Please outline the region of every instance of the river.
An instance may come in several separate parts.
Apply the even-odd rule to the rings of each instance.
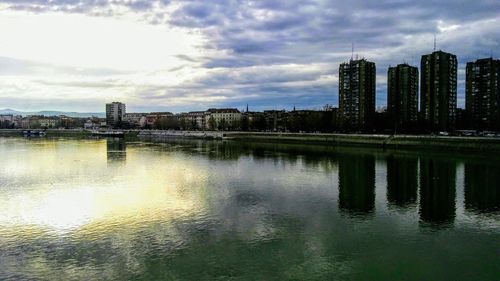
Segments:
[[[466,155],[410,151],[385,151],[372,149],[192,140],[159,142],[110,139],[34,139],[7,137],[0,140],[0,280],[500,280],[500,159],[484,155]]]

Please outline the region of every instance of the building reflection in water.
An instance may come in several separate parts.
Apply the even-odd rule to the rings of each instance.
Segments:
[[[485,213],[496,212],[500,211],[500,165],[489,165],[481,163],[465,163],[464,168],[464,188],[465,206],[467,210],[476,212]]]
[[[107,159],[108,163],[114,163],[125,162],[126,160],[126,142],[121,138],[107,138]]]
[[[450,224],[454,222],[455,216],[456,174],[456,162],[448,160],[438,160],[427,158],[420,158],[420,218],[423,222],[440,225]]]
[[[343,155],[339,157],[339,206],[341,211],[346,211],[353,214],[364,214],[373,211],[375,200],[375,158],[371,155],[355,155],[354,157],[350,155]]]
[[[403,157],[390,155],[387,159],[387,199],[389,204],[402,207],[406,207],[410,204],[415,204],[417,199],[418,173],[418,158]]]

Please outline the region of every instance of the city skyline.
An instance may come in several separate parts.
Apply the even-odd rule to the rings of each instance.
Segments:
[[[349,4],[317,1],[258,3],[250,1],[220,1],[216,3],[163,1],[102,1],[98,6],[88,1],[53,1],[49,4],[33,0],[19,2],[6,0],[0,3],[0,108],[12,108],[27,111],[49,110],[102,112],[102,103],[118,100],[130,105],[130,112],[170,111],[175,112],[198,110],[213,107],[235,107],[240,109],[249,103],[251,110],[306,108],[320,108],[326,104],[338,105],[338,66],[352,57],[351,43],[354,43],[354,55],[375,62],[377,66],[376,89],[376,107],[385,106],[387,102],[387,68],[404,62],[418,67],[421,55],[432,52],[436,35],[438,49],[455,54],[458,59],[458,107],[465,108],[465,63],[497,54],[500,38],[494,27],[500,23],[499,4],[487,1],[457,4],[453,2],[436,3],[382,2],[367,4],[360,1]]]

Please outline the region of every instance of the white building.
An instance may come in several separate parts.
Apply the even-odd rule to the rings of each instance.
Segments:
[[[210,129],[218,129],[222,130],[229,129],[239,129],[241,125],[242,114],[238,109],[230,108],[226,108],[222,109],[209,109],[208,111],[211,115],[207,115],[208,119],[207,124]]]

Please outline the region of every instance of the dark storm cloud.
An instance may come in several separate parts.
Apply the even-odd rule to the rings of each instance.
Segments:
[[[44,1],[40,0],[3,0],[14,8],[40,11],[60,10],[95,14],[100,9],[110,12],[113,6],[127,7],[132,12],[145,14],[144,19],[154,24],[165,24],[181,28],[198,29],[211,41],[204,47],[208,50],[224,51],[224,55],[215,55],[204,59],[201,63],[203,68],[210,70],[205,78],[186,83],[184,90],[163,88],[161,97],[177,98],[192,92],[193,86],[199,91],[219,94],[218,89],[230,89],[231,94],[225,94],[219,105],[235,105],[249,103],[272,108],[278,105],[289,108],[294,105],[316,107],[326,103],[337,103],[338,87],[335,79],[329,84],[320,83],[321,77],[325,75],[337,75],[339,63],[348,60],[351,55],[351,43],[355,44],[355,53],[377,63],[377,105],[384,105],[386,98],[385,74],[389,65],[394,65],[404,61],[419,66],[420,56],[432,51],[433,35],[437,36],[438,48],[457,54],[462,69],[465,62],[489,55],[500,55],[500,34],[495,26],[500,21],[500,1],[494,0],[474,1],[438,0],[410,1],[397,0],[363,1],[359,0],[343,1],[297,0],[275,1],[226,0],[144,1],[70,0]],[[459,76],[459,100],[463,101],[463,72]],[[307,71],[308,67],[324,63],[322,70]],[[283,70],[282,65],[297,65],[296,69]],[[169,8],[169,15],[153,7]],[[193,58],[179,56],[184,60],[192,62]],[[290,86],[295,81],[296,85]]]

